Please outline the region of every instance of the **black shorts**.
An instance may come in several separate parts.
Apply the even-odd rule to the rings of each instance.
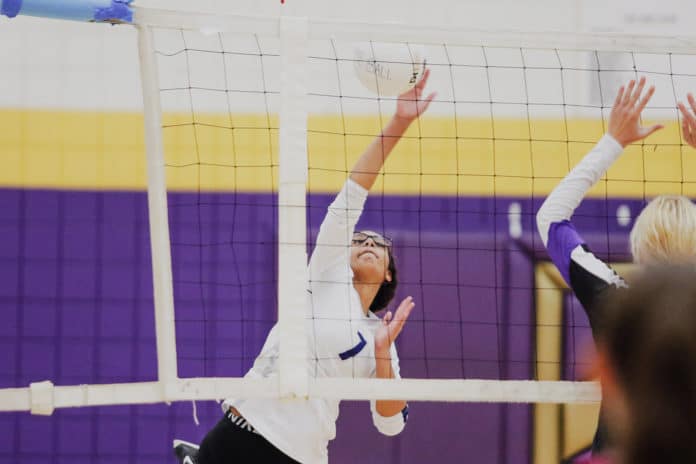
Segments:
[[[228,412],[204,438],[200,446],[198,457],[198,464],[226,464],[236,462],[242,463],[247,462],[257,462],[267,464],[300,464],[279,450],[258,433],[243,417]]]

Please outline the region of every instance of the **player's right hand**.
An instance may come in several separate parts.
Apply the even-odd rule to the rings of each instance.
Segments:
[[[654,93],[655,87],[651,86],[641,98],[645,86],[646,80],[643,76],[639,81],[637,87],[635,80],[631,80],[628,85],[620,88],[612,109],[609,121],[608,133],[618,142],[624,147],[632,143],[645,138],[663,127],[662,125],[656,125],[649,127],[642,127],[640,120],[641,114]]]

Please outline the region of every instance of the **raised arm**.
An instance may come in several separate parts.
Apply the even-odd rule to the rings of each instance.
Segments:
[[[590,188],[595,185],[606,171],[623,152],[623,148],[612,135],[606,134],[598,143],[582,160],[557,186],[548,196],[537,213],[537,227],[544,245],[549,246],[549,236],[552,226],[570,220],[575,210],[579,205]]]
[[[379,432],[388,436],[395,436],[402,432],[406,424],[409,413],[409,409],[408,405],[405,401],[383,400],[370,400],[370,406],[373,423]],[[392,345],[391,352],[391,360],[383,360],[390,364],[389,373],[389,377],[383,377],[379,375],[380,366],[378,361],[376,378],[401,378],[398,356],[395,348]]]
[[[637,86],[635,81],[630,81],[627,87],[621,87],[614,103],[609,120],[608,132],[571,172],[565,177],[546,199],[537,214],[537,225],[544,245],[548,246],[549,232],[553,224],[569,220],[587,192],[619,157],[622,153],[625,146],[649,136],[663,126],[642,127],[640,120],[641,113],[656,90],[652,85],[641,99],[641,95],[645,86],[645,78],[641,78]]]
[[[621,154],[626,145],[642,139],[658,130],[663,126],[641,127],[640,116],[654,92],[654,87],[650,87],[641,99],[646,81],[643,77],[636,86],[635,81],[631,81],[626,88],[622,86],[618,93],[610,116],[608,132],[593,149],[559,184],[546,199],[537,214],[537,227],[550,257],[587,312],[592,328],[596,328],[600,322],[599,317],[595,310],[597,301],[604,294],[604,290],[610,286],[620,287],[625,285],[622,279],[607,265],[595,257],[570,221],[575,210],[589,189],[594,185]]]
[[[380,135],[375,138],[353,167],[349,178],[365,189],[370,190],[374,183],[376,178],[384,163],[400,139],[414,120],[426,111],[436,94],[431,92],[424,100],[422,97],[431,71],[427,68],[423,77],[419,83],[398,98],[396,112]]]
[[[336,271],[332,278],[339,279],[348,275],[348,254],[354,228],[361,214],[368,193],[385,161],[412,122],[426,111],[436,94],[432,92],[425,100],[421,99],[431,71],[426,70],[422,80],[413,88],[399,96],[395,114],[379,136],[374,139],[352,168],[349,179],[330,206],[320,229],[315,249],[310,260],[310,277],[314,280],[321,280],[321,275],[332,269]]]
[[[693,95],[694,94],[688,93],[688,102],[690,107],[690,111],[681,101],[678,105],[683,117],[682,120],[682,131],[684,140],[692,147],[696,149],[696,100]]]
[[[390,310],[382,320],[380,326],[375,335],[376,378],[400,378],[397,353],[393,343],[401,332],[411,312],[415,306],[413,299],[409,296],[402,301],[393,315]],[[402,400],[372,400],[371,406],[373,421],[378,430],[385,435],[395,435],[403,431],[408,415],[408,404]]]

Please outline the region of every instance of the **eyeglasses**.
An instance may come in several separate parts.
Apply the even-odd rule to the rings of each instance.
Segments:
[[[392,241],[388,238],[383,236],[376,233],[372,234],[364,232],[357,232],[353,234],[352,243],[354,245],[360,245],[366,242],[368,239],[372,239],[374,243],[378,246],[382,247],[387,248],[392,246]]]

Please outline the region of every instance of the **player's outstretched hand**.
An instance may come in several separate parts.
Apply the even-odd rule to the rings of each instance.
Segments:
[[[421,80],[412,88],[400,95],[397,101],[396,116],[410,121],[414,120],[426,111],[436,95],[436,92],[431,93],[423,100],[423,93],[430,75],[430,69],[426,69]]]
[[[678,105],[683,117],[682,120],[682,131],[684,140],[692,147],[696,148],[696,100],[693,95],[689,92],[688,97],[689,109],[681,101]]]
[[[658,130],[662,129],[663,125],[656,125],[649,127],[642,127],[640,120],[641,114],[654,93],[656,87],[650,86],[643,96],[642,96],[646,81],[644,76],[639,81],[636,87],[636,80],[631,80],[627,86],[622,86],[619,91],[612,109],[609,121],[608,133],[612,136],[624,147],[634,142],[644,139]]]

